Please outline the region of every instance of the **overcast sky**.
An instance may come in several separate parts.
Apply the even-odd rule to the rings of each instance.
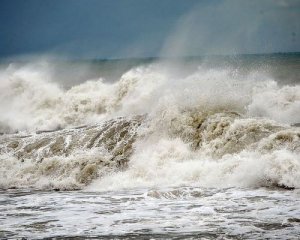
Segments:
[[[271,52],[300,52],[300,0],[253,0],[249,1],[231,0],[92,0],[0,0],[0,58],[24,55],[55,55],[76,58],[110,58],[164,56],[184,56],[210,54],[260,53]]]

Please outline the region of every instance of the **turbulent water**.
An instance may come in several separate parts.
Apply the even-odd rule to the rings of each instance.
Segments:
[[[40,61],[29,63],[2,64],[0,75],[0,181],[1,193],[0,236],[8,238],[23,237],[36,238],[76,236],[112,238],[175,238],[179,237],[213,239],[219,236],[229,238],[281,238],[297,239],[300,233],[300,209],[299,204],[300,168],[300,55],[296,54],[199,58],[175,60],[134,60],[95,62],[62,62]]]

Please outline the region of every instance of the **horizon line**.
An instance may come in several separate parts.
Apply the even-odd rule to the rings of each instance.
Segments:
[[[106,58],[96,57],[92,58],[76,57],[68,57],[52,55],[43,54],[37,55],[22,55],[11,57],[0,57],[0,62],[15,61],[21,62],[23,61],[27,61],[31,59],[47,58],[56,60],[61,61],[113,61],[136,60],[156,60],[160,59],[165,60],[172,60],[192,58],[217,57],[231,57],[248,56],[252,56],[257,55],[255,56],[274,55],[296,55],[300,54],[300,51],[292,52],[293,51],[289,52],[281,52],[259,53],[249,53],[227,54],[209,54],[197,55],[175,56],[160,56],[128,57],[110,57]]]

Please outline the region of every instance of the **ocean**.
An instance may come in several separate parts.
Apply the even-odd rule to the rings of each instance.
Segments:
[[[300,233],[300,53],[277,54],[192,57],[169,59],[71,60],[39,58],[28,61],[7,61],[0,64],[0,239],[229,239],[299,239]]]

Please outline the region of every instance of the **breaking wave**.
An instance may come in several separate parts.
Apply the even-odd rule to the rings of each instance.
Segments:
[[[10,66],[0,72],[0,130],[2,134],[0,141],[0,188],[31,187],[45,189],[74,189],[103,190],[149,186],[174,185],[191,185],[207,187],[237,187],[280,186],[288,188],[300,188],[300,129],[297,125],[300,121],[300,85],[280,85],[269,75],[261,71],[253,71],[242,73],[233,68],[211,68],[199,66],[196,71],[186,75],[174,74],[174,69],[167,65],[157,63],[130,69],[116,82],[109,82],[104,79],[92,79],[67,89],[59,85],[59,80],[52,79],[47,70],[41,71],[30,66],[22,67]]]

